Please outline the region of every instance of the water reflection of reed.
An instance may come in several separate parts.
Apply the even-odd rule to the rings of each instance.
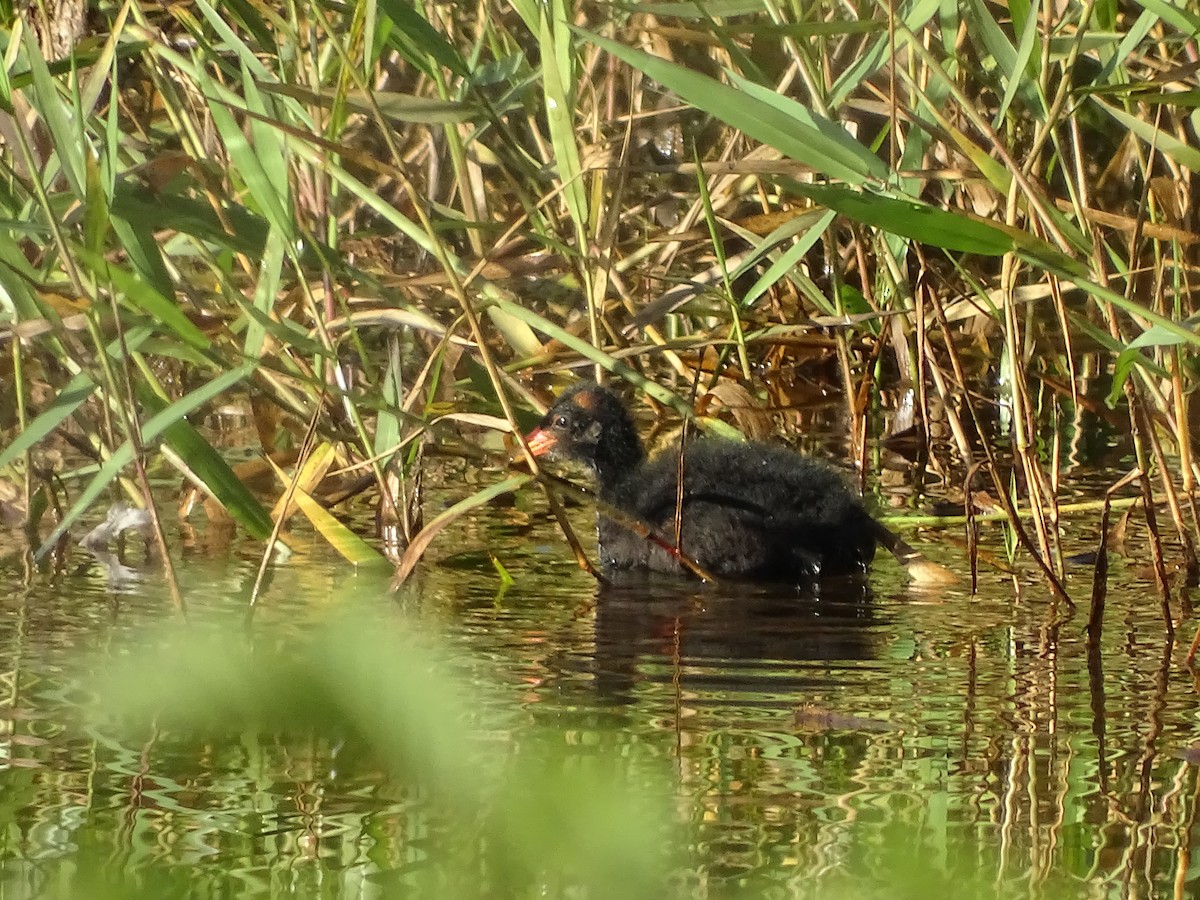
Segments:
[[[1015,607],[993,600],[855,596],[800,597],[760,591],[704,590],[639,582],[601,591],[596,605],[596,681],[604,695],[652,730],[674,732],[679,801],[704,865],[688,873],[707,897],[791,885],[798,896],[819,896],[845,889],[860,897],[866,885],[893,884],[897,871],[912,872],[914,883],[1006,896],[1075,896],[1079,889],[1119,895],[1185,895],[1190,884],[1200,783],[1191,746],[1195,701],[1172,671],[1173,646],[1141,637],[1156,632],[1157,610],[1134,585],[1112,599],[1126,626],[1089,654],[1082,620],[1064,622],[1041,603]]]

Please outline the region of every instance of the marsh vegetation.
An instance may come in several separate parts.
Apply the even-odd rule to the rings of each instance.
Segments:
[[[672,441],[678,426],[787,441],[845,465],[891,527],[961,576],[963,599],[980,586],[1035,605],[1043,643],[1065,623],[1088,630],[1080,682],[1102,724],[1109,570],[1146,569],[1136,601],[1123,594],[1121,623],[1153,628],[1167,650],[1134,668],[1173,690],[1189,690],[1190,590],[1197,581],[1194,430],[1197,332],[1200,16],[1189,4],[1163,1],[844,3],[728,0],[626,4],[508,3],[103,3],[0,5],[0,514],[13,596],[28,596],[94,559],[77,541],[120,500],[145,511],[146,571],[161,567],[175,608],[189,609],[187,565],[224,552],[255,557],[246,607],[272,603],[272,571],[305,553],[335,553],[346,572],[384,572],[403,593],[426,557],[452,559],[460,516],[553,516],[570,536],[573,494],[530,472],[521,440],[549,399],[580,373],[624,384],[648,429]],[[522,565],[495,553],[474,556],[490,579],[518,586]],[[127,559],[105,570],[120,581]]]

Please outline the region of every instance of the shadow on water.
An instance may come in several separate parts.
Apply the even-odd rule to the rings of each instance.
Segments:
[[[871,660],[877,654],[879,621],[868,582],[856,578],[824,584],[820,590],[771,585],[724,583],[700,587],[673,578],[626,577],[597,589],[595,617],[595,674],[599,690],[610,702],[633,703],[635,686],[646,681],[678,681],[683,687],[699,693],[792,694],[798,697],[814,686],[828,687],[830,676],[825,663],[844,664]]]

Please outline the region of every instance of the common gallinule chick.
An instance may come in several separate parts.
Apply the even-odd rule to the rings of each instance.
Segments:
[[[749,579],[806,581],[826,575],[863,573],[873,556],[880,528],[834,468],[781,447],[703,437],[687,443],[682,462],[683,479],[680,549],[714,575]],[[680,463],[678,451],[668,451],[647,460],[631,414],[612,389],[587,381],[562,393],[527,440],[533,455],[553,460],[574,458],[595,470],[602,502],[653,527],[660,537],[674,544]],[[670,551],[601,513],[598,526],[601,562],[609,568],[681,572],[680,563]]]

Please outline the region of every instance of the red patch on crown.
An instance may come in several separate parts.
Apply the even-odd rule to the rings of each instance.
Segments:
[[[595,409],[597,400],[597,395],[595,391],[585,390],[574,394],[571,399],[572,405],[582,410],[589,411]]]

